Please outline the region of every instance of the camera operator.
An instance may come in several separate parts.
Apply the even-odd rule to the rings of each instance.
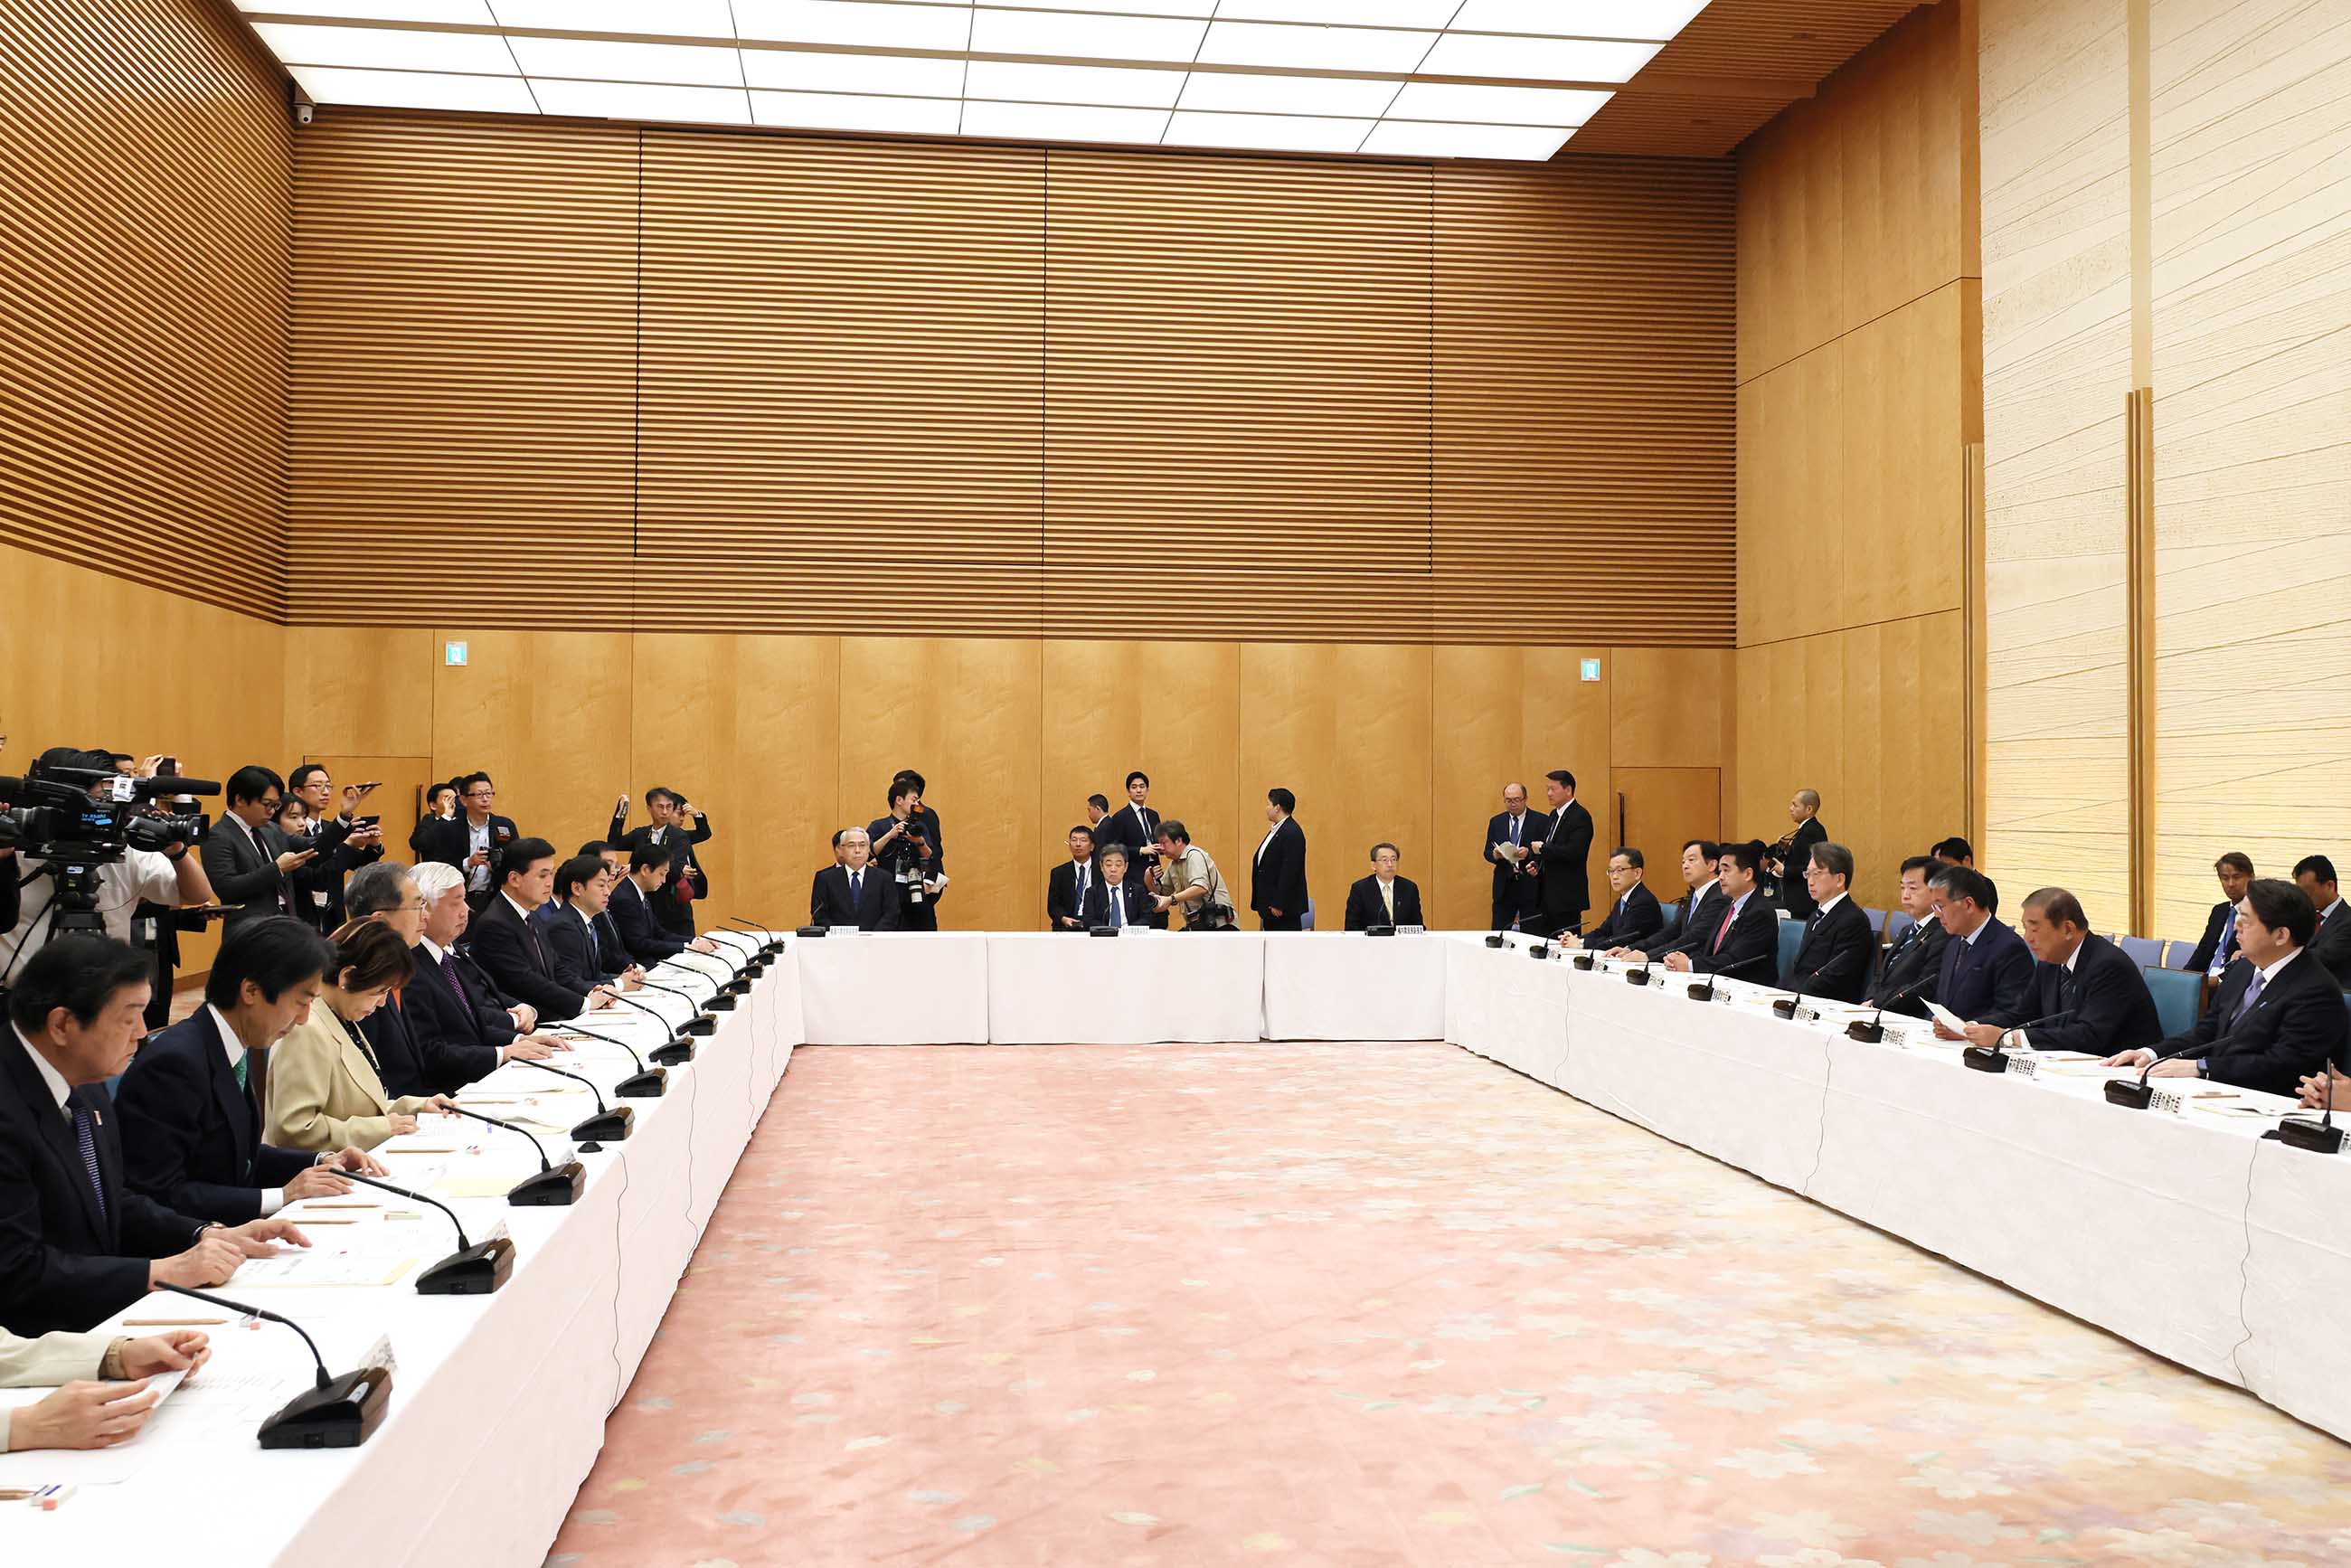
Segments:
[[[379,786],[375,781],[344,788],[338,801],[329,770],[321,764],[305,763],[287,775],[287,802],[301,801],[308,818],[308,838],[288,840],[288,848],[318,851],[318,858],[294,874],[297,916],[325,936],[345,924],[344,883],[350,873],[382,858],[384,852],[380,817],[354,817],[358,806]]]
[[[127,842],[118,851],[94,847],[92,853],[109,856],[85,873],[98,928],[120,942],[131,940],[134,913],[141,902],[167,907],[197,907],[214,901],[214,889],[193,846],[201,834],[197,829],[141,822],[139,836],[156,847]],[[25,963],[67,925],[72,899],[61,905],[59,881],[67,867],[29,852],[42,845],[23,839],[24,821],[0,817],[0,989],[13,983]],[[0,790],[0,804],[23,810],[47,804],[40,795],[63,793],[59,784],[40,790],[38,774],[53,769],[85,770],[69,776],[70,786],[92,804],[114,797],[112,755],[58,747],[42,754],[26,788]],[[159,757],[141,766],[144,776],[152,779],[166,759]],[[86,780],[86,773],[107,773],[109,779]],[[152,801],[144,815],[159,814]]]
[[[946,878],[938,864],[939,852],[933,834],[933,823],[922,807],[920,785],[915,777],[903,772],[889,786],[890,814],[871,823],[867,831],[873,864],[896,888],[899,929],[909,931],[936,931],[938,927],[932,903],[945,885]]]

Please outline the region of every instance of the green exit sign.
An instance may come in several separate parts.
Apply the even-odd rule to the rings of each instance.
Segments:
[[[1585,658],[1581,661],[1581,680],[1587,683],[1596,683],[1602,679],[1602,661],[1597,658]]]
[[[461,640],[444,641],[444,667],[463,667],[468,664],[468,643]]]

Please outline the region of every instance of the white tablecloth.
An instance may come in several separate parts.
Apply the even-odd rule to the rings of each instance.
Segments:
[[[1255,1040],[1262,1035],[1265,938],[1253,933],[1141,932],[1108,938],[1038,932],[998,934],[987,937],[986,1040],[1003,1044],[1079,1042],[1111,1044]]]
[[[388,1335],[398,1362],[384,1425],[360,1449],[266,1453],[253,1440],[259,1417],[309,1383],[309,1362],[297,1336],[277,1326],[212,1328],[215,1363],[132,1444],[110,1456],[0,1456],[0,1486],[71,1478],[76,1463],[113,1463],[120,1479],[88,1486],[55,1513],[0,1507],[0,1563],[19,1563],[338,1564],[338,1568],[429,1561],[536,1568],[601,1448],[603,1417],[638,1364],[711,1210],[800,1036],[798,971],[788,955],[672,1077],[664,1098],[636,1101],[633,1135],[581,1157],[589,1181],[571,1207],[509,1209],[500,1197],[453,1199],[473,1239],[504,1220],[517,1247],[513,1278],[489,1297],[422,1297],[413,1292],[414,1268],[392,1286],[341,1288],[221,1287],[221,1293],[287,1313],[318,1338],[333,1371],[348,1371],[379,1333]],[[476,1173],[517,1179],[538,1167],[522,1138],[485,1126],[429,1119],[421,1132],[385,1147],[459,1148],[457,1155],[385,1155],[394,1171],[445,1161],[454,1178]],[[607,1087],[633,1071],[618,1048],[590,1041],[566,1063]],[[559,1081],[510,1064],[478,1086],[485,1094],[536,1094]],[[413,1249],[422,1268],[449,1252],[455,1238],[436,1210]],[[152,1296],[119,1318],[211,1316],[200,1303]],[[664,1037],[649,1018],[591,1020],[644,1050]],[[248,1374],[265,1382],[250,1396],[231,1395],[233,1380]],[[360,1189],[353,1198],[400,1206],[402,1200]],[[319,1225],[310,1234],[322,1244],[346,1234]],[[558,1116],[593,1109],[580,1093]],[[662,1000],[668,1017],[684,1018],[684,1003]]]
[[[1278,933],[1260,936],[1265,949],[1261,1038],[1271,1040],[1384,1040],[1443,1039],[1446,1025],[1447,952],[1454,944],[1428,935],[1374,937],[1345,933]]]
[[[903,1045],[985,1043],[989,1040],[987,935],[958,933],[837,933],[825,937],[796,939],[791,947],[798,956],[807,1042],[830,1045]]]

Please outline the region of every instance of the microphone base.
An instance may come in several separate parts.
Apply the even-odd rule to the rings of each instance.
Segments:
[[[1774,1000],[1771,1005],[1771,1011],[1775,1017],[1783,1019],[1793,1019],[1801,1004],[1800,998],[1791,998]]]
[[[588,1117],[570,1129],[569,1136],[577,1144],[602,1143],[625,1140],[632,1130],[633,1110],[622,1104]]]
[[[2147,1081],[2115,1080],[2105,1084],[2105,1097],[2110,1103],[2144,1111],[2151,1106],[2155,1093],[2155,1087]]]
[[[1687,988],[1687,995],[1689,999],[1696,1001],[1709,1001],[1713,994],[1713,988],[1709,983],[1693,983]]]
[[[1089,927],[1087,935],[1091,937],[1099,937],[1116,938],[1119,928],[1106,925]]]
[[[706,1010],[716,1012],[731,1012],[737,1008],[737,999],[736,995],[722,989],[719,993],[707,999],[704,1005]]]
[[[1571,962],[1577,971],[1589,972],[1596,968],[1596,960],[1593,955],[1587,952],[1580,952],[1573,956]]]
[[[1363,934],[1368,936],[1394,936],[1396,933],[1394,925],[1374,925],[1364,927]]]
[[[720,995],[731,998],[742,997],[749,993],[751,987],[747,979],[738,978],[726,982],[721,988]]]
[[[821,938],[828,935],[828,928],[820,925],[804,925],[797,929],[795,935],[803,938]]]
[[[507,1196],[508,1205],[516,1207],[564,1207],[575,1203],[584,1187],[585,1171],[580,1162],[575,1159],[525,1178],[511,1188]]]
[[[1873,1019],[1856,1020],[1849,1024],[1845,1032],[1849,1039],[1865,1043],[1878,1043],[1883,1041],[1886,1030],[1882,1020]]]
[[[1962,1065],[1976,1071],[1991,1073],[2004,1073],[2010,1070],[2011,1060],[2007,1053],[1994,1047],[1970,1046],[1962,1051]]]
[[[718,1021],[705,1013],[686,1021],[679,1032],[684,1035],[696,1038],[706,1038],[716,1034]]]
[[[1531,957],[1537,959],[1544,959],[1548,957],[1551,950],[1547,943],[1538,942],[1531,946],[1527,950]]]
[[[647,1054],[650,1060],[662,1066],[676,1066],[691,1062],[695,1059],[695,1048],[691,1042],[680,1040],[669,1042],[655,1048]]]
[[[2282,1121],[2277,1131],[2278,1139],[2289,1146],[2321,1154],[2335,1154],[2341,1151],[2345,1134],[2343,1128],[2305,1118],[2289,1118]]]
[[[389,1405],[391,1374],[383,1367],[371,1367],[333,1377],[324,1388],[309,1388],[293,1398],[261,1424],[258,1433],[260,1447],[268,1449],[352,1448],[363,1443],[381,1424]]]
[[[509,1239],[502,1237],[459,1250],[419,1274],[415,1286],[419,1294],[471,1295],[492,1293],[507,1282],[512,1272],[514,1249]]]
[[[1484,944],[1488,948],[1496,949],[1503,948],[1509,945],[1506,937],[1499,931],[1488,935],[1484,939]]]
[[[656,1098],[665,1094],[667,1074],[664,1069],[657,1066],[623,1079],[612,1092],[618,1098]]]
[[[1635,986],[1647,986],[1651,978],[1648,969],[1645,967],[1627,970],[1625,977],[1628,983]]]

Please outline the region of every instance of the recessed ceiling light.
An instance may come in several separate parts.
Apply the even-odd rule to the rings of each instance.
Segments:
[[[1465,0],[1449,26],[1461,31],[1661,41],[1673,39],[1706,7],[1707,0]]]
[[[538,106],[520,78],[369,70],[296,65],[288,71],[313,102],[323,104],[528,115],[538,113]]]
[[[962,5],[886,4],[865,0],[730,0],[737,37],[743,39],[876,47],[884,48],[960,50],[966,48],[971,26],[971,10]]]
[[[1092,15],[982,8],[974,13],[970,50],[980,53],[1102,60],[1191,62],[1197,53],[1207,24],[1196,19]]]
[[[932,135],[951,135],[956,131],[959,104],[952,99],[928,99],[799,92],[753,91],[750,96],[756,123],[763,126],[859,131]]]
[[[1517,161],[1541,161],[1550,158],[1574,132],[1564,129],[1400,121],[1383,121],[1372,131],[1362,150],[1367,153],[1413,157],[1504,159]]]
[[[1437,34],[1367,28],[1228,22],[1220,20],[1211,25],[1197,57],[1202,63],[1310,69],[1411,72],[1418,69]]]
[[[652,121],[743,124],[749,123],[749,108],[743,89],[602,81],[538,79],[529,84],[545,114]]]
[[[1123,15],[1205,18],[1217,15],[1218,0],[990,0],[993,5],[1014,9],[1107,13]]]
[[[965,134],[1014,139],[1154,144],[1159,141],[1168,117],[1162,110],[1092,106],[975,101],[965,104],[961,128]]]
[[[1388,109],[1402,83],[1396,80],[1268,74],[1192,72],[1179,102],[1186,110],[1376,119]]]
[[[246,13],[445,25],[490,26],[495,22],[485,0],[238,0],[239,7]]]
[[[1614,95],[1600,90],[1479,86],[1415,82],[1405,85],[1385,114],[1392,119],[1545,126],[1579,126]]]
[[[1172,116],[1164,141],[1168,144],[1336,152],[1354,152],[1374,122],[1364,120],[1178,111]]]
[[[1084,105],[1116,106],[1164,110],[1174,106],[1188,75],[1183,70],[1045,65],[974,59],[961,90],[967,99]]]
[[[504,28],[563,30],[583,32],[731,39],[736,37],[734,20],[726,0],[487,0],[498,25]]]
[[[966,68],[962,60],[747,48],[738,51],[745,78],[750,88],[854,94],[890,94],[955,99],[963,90]]]
[[[549,38],[517,35],[508,39],[525,75],[530,77],[740,88],[743,80],[738,50],[712,47]]]
[[[1621,82],[1629,79],[1662,47],[1661,44],[1562,38],[1505,37],[1448,33],[1438,40],[1419,69],[1425,74],[1544,81]]]
[[[488,35],[457,34],[356,26],[260,24],[254,29],[286,64],[353,67],[409,71],[516,75],[516,64],[500,37]]]
[[[1213,14],[1220,20],[1290,22],[1366,26],[1441,29],[1452,23],[1460,0],[1223,0]]]

